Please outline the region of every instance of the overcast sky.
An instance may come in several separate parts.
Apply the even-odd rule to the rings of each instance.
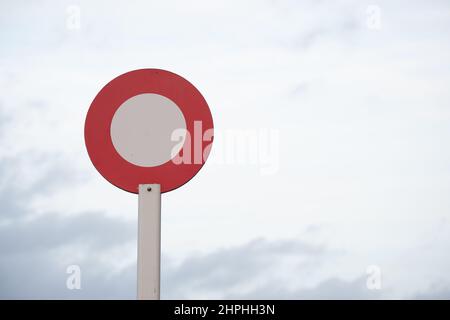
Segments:
[[[122,73],[139,68],[159,68],[173,71],[191,81],[202,93],[211,108],[215,126],[215,140],[209,160],[197,176],[185,186],[162,196],[162,298],[278,298],[282,299],[335,298],[450,298],[450,92],[450,3],[446,1],[299,1],[295,0],[233,1],[1,1],[0,8],[0,298],[136,298],[136,262],[137,196],[118,189],[103,179],[91,164],[84,145],[84,119],[93,98],[106,83]],[[68,290],[66,267],[77,264],[81,270],[81,290]],[[232,138],[244,131],[256,137],[239,148]],[[241,151],[257,150],[256,160],[243,154],[243,162],[232,158]],[[382,275],[378,290],[367,285],[374,273]]]

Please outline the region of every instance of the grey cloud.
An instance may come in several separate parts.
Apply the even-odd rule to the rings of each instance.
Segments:
[[[5,157],[0,160],[0,219],[17,219],[23,217],[28,213],[26,207],[32,197],[48,193],[63,185],[70,186],[70,183],[81,182],[83,177],[74,172],[64,159],[55,154],[41,154],[29,152],[17,155],[13,157]],[[35,169],[40,173],[35,181],[25,181],[20,184],[20,176],[22,168],[35,163]]]
[[[130,267],[123,271],[112,276],[108,276],[108,269],[104,268],[102,269],[97,266],[94,261],[90,261],[79,264],[81,271],[81,290],[70,290],[66,288],[66,282],[68,275],[66,272],[66,266],[60,266],[50,252],[43,252],[35,253],[29,252],[25,254],[5,256],[0,259],[0,271],[2,275],[0,278],[0,299],[134,299],[136,290],[136,267]],[[77,264],[75,260],[73,264]]]
[[[72,243],[80,243],[87,244],[96,249],[101,249],[105,247],[121,244],[131,239],[135,236],[136,226],[119,220],[110,218],[98,213],[86,213],[75,217],[65,217],[55,214],[48,214],[40,218],[30,221],[24,220],[0,227],[0,254],[8,254],[14,252],[20,252],[46,250],[57,247],[63,244]],[[14,246],[9,245],[13,239]]]
[[[293,88],[290,93],[291,96],[301,96],[305,95],[308,91],[310,87],[310,84],[305,82],[301,83],[300,83]]]
[[[295,290],[289,289],[287,285],[272,275],[286,258],[301,257],[307,261],[298,264],[298,274],[292,275],[293,278],[309,277],[309,271],[320,267],[322,262],[331,257],[335,254],[324,246],[309,245],[297,240],[270,241],[263,239],[257,239],[245,245],[224,249],[207,254],[194,256],[187,259],[180,265],[174,266],[166,259],[164,263],[162,283],[162,297],[170,299],[183,298],[194,299],[199,297],[198,292],[205,293],[225,299],[378,299],[382,297],[380,291],[368,289],[366,285],[366,275],[362,274],[351,280],[341,279],[337,276],[327,278],[310,288],[304,288]],[[242,293],[240,287],[257,282],[261,283],[257,288]]]
[[[9,122],[7,121],[10,121],[10,117],[6,112],[4,109],[3,104],[0,100],[0,138],[2,134],[3,133],[5,124]]]
[[[309,48],[314,44],[322,37],[328,34],[330,32],[329,31],[321,27],[316,29],[306,32],[300,35],[294,39],[293,44],[294,48],[304,49],[308,49]]]
[[[49,215],[34,221],[11,226],[0,230],[0,298],[49,299],[53,298],[72,299],[134,299],[136,290],[136,264],[133,263],[120,272],[111,274],[111,268],[99,263],[95,256],[104,251],[115,247],[126,241],[135,241],[136,229],[134,223],[126,223],[94,213],[65,219]],[[244,245],[221,249],[205,254],[195,254],[186,259],[180,264],[175,264],[170,258],[163,254],[162,269],[162,299],[199,298],[198,292],[226,299],[376,299],[381,298],[384,291],[373,291],[366,289],[366,275],[357,276],[352,280],[345,280],[336,275],[325,279],[311,288],[291,289],[272,275],[281,262],[296,257],[301,257],[304,262],[298,264],[298,274],[291,275],[297,277],[308,277],[308,271],[320,267],[323,262],[333,257],[334,253],[325,247],[306,244],[297,240],[269,241],[261,238],[252,241]],[[67,276],[65,270],[54,253],[55,248],[71,245],[81,242],[86,245],[88,258],[79,263],[75,256],[73,262],[80,265],[82,272],[82,290],[68,290],[65,286]],[[448,298],[450,290],[435,290],[416,296],[415,299]],[[255,288],[243,292],[239,289],[255,282],[260,284]]]
[[[450,300],[450,284],[443,284],[445,285],[439,284],[441,285],[435,285],[431,286],[428,290],[424,291],[413,296],[413,299],[422,300]]]
[[[31,221],[16,221],[11,225],[3,226],[0,230],[0,298],[49,299],[53,298],[74,299],[108,299],[112,298],[131,299],[135,298],[136,268],[135,262],[121,272],[111,275],[111,271],[106,265],[100,265],[95,257],[105,251],[128,241],[136,241],[136,226],[132,223],[127,223],[96,213],[87,213],[74,217],[60,217],[54,214],[49,214]],[[244,296],[230,295],[237,284],[244,285],[260,276],[266,276],[276,262],[293,256],[304,256],[315,266],[327,251],[324,247],[306,244],[295,240],[271,241],[257,239],[244,245],[218,250],[208,254],[191,256],[179,265],[174,265],[169,258],[164,258],[162,264],[162,298],[195,298],[196,291],[211,291],[226,298],[244,298]],[[64,268],[58,260],[58,256],[54,254],[55,249],[80,243],[84,244],[87,251],[88,258],[79,263],[75,257],[73,263],[80,264],[82,272],[82,290],[68,290],[65,286],[67,275]],[[281,297],[295,297],[281,291],[279,287]],[[254,298],[258,298],[260,293],[254,292]],[[65,249],[69,254],[71,249]]]
[[[136,264],[132,264],[120,272],[111,274],[114,267],[99,263],[96,257],[106,250],[112,249],[124,243],[136,240],[136,224],[113,219],[97,212],[86,213],[73,217],[62,217],[56,213],[49,213],[33,220],[20,219],[15,217],[25,217],[30,213],[26,206],[30,198],[7,184],[16,176],[10,169],[18,168],[14,159],[3,159],[0,165],[2,184],[0,195],[0,208],[1,218],[10,217],[12,222],[0,227],[0,298],[20,298],[33,299],[37,298],[90,299],[134,299],[136,288]],[[365,286],[365,276],[358,276],[353,280],[344,280],[335,275],[323,280],[315,287],[292,290],[273,276],[273,271],[278,269],[278,263],[293,258],[301,258],[303,262],[298,262],[298,278],[310,270],[320,267],[322,263],[333,256],[333,252],[325,246],[312,245],[293,239],[288,240],[272,241],[260,238],[243,245],[221,249],[205,254],[194,254],[179,264],[173,263],[170,258],[163,255],[162,268],[162,297],[171,299],[176,298],[198,298],[198,292],[205,292],[214,297],[229,299],[375,299],[380,297],[381,292],[368,290]],[[70,255],[70,245],[82,244],[86,247],[87,258],[80,262],[74,257],[73,264],[80,264],[82,271],[82,290],[68,290],[65,286],[67,275],[54,250],[63,248]],[[32,185],[27,187],[28,193],[50,192],[70,179],[64,170],[59,171],[57,164]],[[449,290],[432,288],[429,292],[418,294],[415,299],[449,298]],[[249,291],[243,292],[239,289],[256,282],[261,284]],[[39,161],[52,161],[51,157],[43,157]]]
[[[287,258],[301,257],[307,260],[311,264],[316,266],[320,264],[320,260],[328,253],[325,247],[306,244],[300,241],[292,240],[269,241],[264,239],[257,239],[245,245],[218,250],[208,254],[191,256],[178,266],[173,266],[166,259],[162,277],[162,295],[166,298],[196,298],[196,292],[208,292],[226,298],[239,298],[239,295],[234,294],[238,287],[252,282],[265,275],[269,281],[274,279],[269,274],[277,264]]]
[[[111,276],[114,266],[109,267],[99,263],[97,256],[110,249],[135,239],[136,233],[136,226],[132,223],[128,223],[99,214],[91,213],[86,213],[81,216],[66,218],[50,215],[28,222],[22,221],[0,228],[0,298],[133,298],[135,288],[135,266]],[[82,290],[68,290],[65,285],[67,276],[65,268],[60,262],[55,250],[61,248],[70,254],[70,246],[82,244],[87,258],[80,261],[74,255],[73,264],[79,264],[82,271]]]
[[[88,298],[134,298],[136,277],[135,266],[127,268],[120,272],[114,271],[114,265],[108,266],[99,262],[98,255],[136,239],[136,224],[108,217],[98,212],[86,212],[80,215],[66,217],[56,213],[46,213],[42,216],[30,218],[33,213],[29,208],[29,203],[32,196],[49,193],[62,185],[70,187],[71,183],[79,182],[80,178],[65,168],[60,158],[47,155],[28,155],[30,161],[47,162],[45,169],[34,182],[19,189],[14,181],[20,172],[20,160],[13,158],[3,158],[0,162],[0,219],[0,258],[0,298],[13,299],[19,298],[30,299],[40,299],[63,298],[67,299]],[[66,266],[62,265],[58,252],[70,257],[71,247],[78,245],[85,249],[86,258],[80,260],[75,254],[72,263],[80,265],[82,272],[82,290],[67,290],[66,285]]]
[[[358,29],[358,23],[353,19],[349,19],[344,21],[333,26],[327,27],[318,27],[309,31],[303,32],[298,35],[292,42],[293,48],[297,49],[306,50],[310,48],[323,39],[331,37],[335,37],[341,41],[347,42],[349,36]]]
[[[329,299],[333,300],[346,299],[350,300],[355,299],[361,300],[364,299],[380,299],[381,295],[380,291],[367,289],[366,284],[366,277],[362,275],[353,280],[347,281],[336,277],[332,277],[321,282],[316,286],[311,288],[295,290],[288,290],[285,286],[281,286],[275,282],[269,283],[259,288],[258,289],[236,297],[230,297],[228,298],[247,299],[298,299],[302,300],[317,299]]]

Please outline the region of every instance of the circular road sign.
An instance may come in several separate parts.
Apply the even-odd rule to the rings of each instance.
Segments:
[[[157,69],[141,69],[128,72],[117,77],[104,86],[93,100],[86,117],[84,134],[87,150],[92,163],[102,176],[115,186],[133,193],[138,193],[138,184],[161,184],[161,192],[168,192],[181,186],[194,177],[204,164],[209,154],[213,139],[213,122],[211,113],[207,103],[201,94],[190,82],[178,75],[168,71]]]

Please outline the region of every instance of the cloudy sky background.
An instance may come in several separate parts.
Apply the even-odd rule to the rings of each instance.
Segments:
[[[450,5],[449,1],[247,1],[1,1],[0,6],[0,298],[136,298],[136,244],[137,196],[115,188],[100,176],[91,164],[84,146],[83,128],[86,111],[98,91],[115,76],[134,69],[150,67],[171,70],[190,80],[203,94],[212,110],[217,133],[209,162],[189,184],[162,197],[162,298],[275,298],[286,299],[321,298],[450,298],[450,154],[448,146],[450,135]],[[227,137],[243,129],[262,135],[255,146],[259,151],[267,148],[272,157],[258,157],[257,163],[222,161],[229,153]],[[82,273],[81,290],[66,289],[67,266],[79,265]],[[367,289],[367,267],[376,266],[381,272],[381,290]],[[264,138],[266,132],[276,132],[277,143]],[[73,18],[80,11],[79,29]]]

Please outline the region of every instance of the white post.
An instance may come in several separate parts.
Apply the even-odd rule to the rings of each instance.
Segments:
[[[161,244],[161,196],[159,184],[139,184],[138,223],[138,248],[137,271],[137,297],[141,300],[160,300],[160,266]]]

